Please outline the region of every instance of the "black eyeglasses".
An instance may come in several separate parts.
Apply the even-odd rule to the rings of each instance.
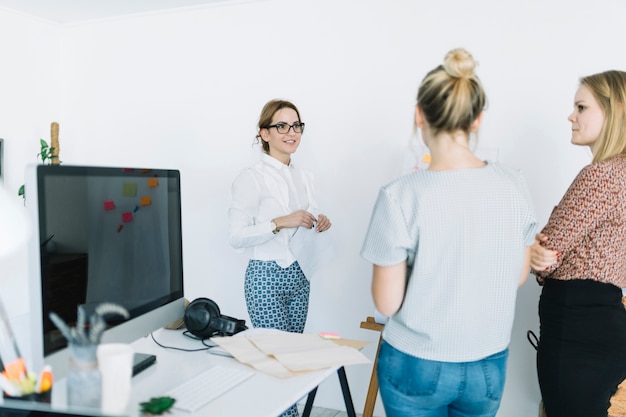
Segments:
[[[290,125],[286,123],[279,123],[272,125],[266,126],[267,129],[274,128],[276,128],[277,132],[281,134],[287,134],[292,127],[295,133],[302,133],[304,129],[305,125],[305,123],[297,122],[292,125]]]

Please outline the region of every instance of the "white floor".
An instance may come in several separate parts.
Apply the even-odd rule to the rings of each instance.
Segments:
[[[337,410],[318,407],[313,407],[310,417],[348,417],[347,413],[344,411]],[[301,414],[304,406],[299,404],[299,410]],[[359,417],[362,415],[358,412],[357,415]]]

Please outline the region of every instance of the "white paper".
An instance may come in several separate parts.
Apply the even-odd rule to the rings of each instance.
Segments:
[[[314,228],[309,230],[300,226],[290,240],[290,248],[297,260],[305,276],[310,280],[323,265],[333,260],[336,254],[335,244],[329,230],[322,232],[317,232]]]
[[[210,340],[221,346],[239,361],[252,367],[261,372],[280,378],[287,378],[305,372],[328,368],[357,364],[366,364],[372,362],[357,349],[347,345],[338,345],[337,341],[326,340],[315,334],[306,334],[292,333],[275,330],[270,333],[258,333],[244,334],[245,332],[229,337],[214,337]]]
[[[355,349],[345,346],[340,346],[336,344],[330,348],[319,350],[312,350],[304,352],[290,352],[275,354],[274,357],[284,366],[288,369],[294,372],[312,371],[326,368],[332,366],[336,367],[350,365],[371,363],[371,361],[361,353]]]

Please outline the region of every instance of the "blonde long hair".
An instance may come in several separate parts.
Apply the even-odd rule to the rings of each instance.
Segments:
[[[620,154],[626,154],[626,72],[614,70],[608,71],[587,76],[580,79],[580,84],[586,86],[591,92],[603,111],[604,117],[604,121],[602,129],[599,136],[596,140],[593,150],[593,162],[599,162]]]

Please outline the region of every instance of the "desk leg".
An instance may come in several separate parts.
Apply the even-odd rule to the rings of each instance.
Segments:
[[[309,417],[312,410],[313,403],[315,398],[318,387],[316,387],[311,391],[310,391],[307,397],[307,401],[306,401],[302,416],[303,417]]]
[[[348,417],[356,417],[356,415],[351,395],[349,388],[344,366],[341,366],[337,371],[342,391],[346,408],[346,410]]]
[[[356,413],[354,407],[344,367],[342,365],[337,371],[340,383],[348,417],[356,417]],[[313,403],[315,398],[318,386],[309,392],[303,411],[302,417],[309,417],[312,410]]]

